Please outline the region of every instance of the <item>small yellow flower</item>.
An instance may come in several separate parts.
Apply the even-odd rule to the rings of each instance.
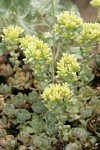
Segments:
[[[98,23],[93,23],[89,22],[91,23],[84,23],[83,26],[81,33],[81,35],[79,39],[79,43],[83,45],[90,46],[96,43],[100,42],[100,24]]]
[[[52,34],[49,32],[45,32],[44,35],[45,38],[52,38]]]
[[[55,33],[58,34],[60,35],[58,36],[62,36],[67,39],[71,39],[69,38],[74,39],[77,35],[77,34],[79,31],[83,23],[83,20],[79,17],[76,16],[74,12],[63,11],[58,17],[57,15],[57,23],[54,27]]]
[[[6,44],[7,46],[11,46],[11,48],[12,48],[16,47],[19,42],[19,37],[21,33],[23,33],[24,30],[20,27],[16,25],[14,28],[14,26],[10,26],[6,29],[3,29],[3,31],[4,35],[2,35],[2,39]]]
[[[57,104],[65,102],[66,103],[68,103],[70,100],[71,92],[67,84],[65,83],[66,84],[62,84],[58,83],[60,84],[51,84],[50,87],[45,88],[45,89],[42,95],[40,96],[44,99],[45,105],[46,103],[47,108],[51,108],[52,110],[52,106],[56,107]]]
[[[92,3],[90,4],[96,7],[100,8],[100,0],[93,0],[89,3]]]
[[[52,58],[52,54],[48,45],[48,44],[42,42],[44,41],[40,40],[35,36],[27,36],[25,37],[20,39],[21,46],[21,50],[22,49],[24,53],[26,58],[25,59],[26,63],[31,63],[32,65],[32,69],[33,69],[36,74],[38,70],[39,71],[44,72],[48,67],[50,63]]]
[[[64,53],[62,58],[61,58],[60,62],[57,63],[57,76],[61,78],[62,78],[68,82],[72,81],[71,82],[78,80],[77,79],[76,71],[77,72],[78,72],[80,68],[79,66],[79,62],[78,64],[77,60],[74,55],[69,55],[71,54],[67,55],[68,54]]]

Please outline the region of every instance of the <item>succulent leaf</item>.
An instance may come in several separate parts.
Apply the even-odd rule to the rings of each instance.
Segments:
[[[3,110],[6,115],[12,116],[16,114],[16,111],[13,104],[6,104],[4,108],[4,110]]]
[[[31,119],[31,115],[28,110],[22,109],[18,109],[18,111],[16,113],[16,117],[18,120],[18,122],[23,123],[28,120]]]

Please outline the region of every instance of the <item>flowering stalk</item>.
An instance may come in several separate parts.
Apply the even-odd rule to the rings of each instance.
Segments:
[[[13,65],[14,66],[13,71],[15,71],[20,70],[19,65],[20,65],[20,61],[18,60],[19,54],[18,52],[14,52],[17,50],[19,42],[20,42],[20,38],[19,37],[24,31],[22,28],[16,25],[17,26],[9,26],[9,27],[5,29],[4,27],[3,32],[4,35],[2,35],[2,39],[4,43],[5,43],[8,50],[10,50],[10,54],[11,58],[10,56],[9,60]]]
[[[82,29],[81,34],[80,32],[80,36],[78,40],[78,41],[81,47],[81,49],[83,52],[82,51],[82,56],[87,59],[88,56],[89,58],[89,53],[94,45],[98,44],[100,40],[100,24],[98,23],[94,23],[88,22],[90,23],[84,23]]]
[[[56,43],[55,38],[55,31],[53,29],[53,48],[52,52],[53,54],[51,67],[52,75],[52,80],[54,80],[55,72],[55,52],[56,54],[55,49],[55,41]],[[54,2],[55,1],[51,0],[52,8],[53,22],[53,27],[55,23],[55,17],[54,6]]]
[[[81,81],[79,86],[81,87],[86,86],[89,82],[93,80],[94,76],[92,72],[92,70],[88,65],[88,63],[91,58],[92,55],[92,58],[96,56],[94,55],[96,54],[90,55],[91,50],[93,50],[94,46],[95,46],[99,43],[100,39],[100,24],[98,23],[92,23],[90,22],[86,23],[87,22],[83,23],[82,29],[80,35],[79,40],[78,38],[79,45],[80,43],[80,48],[81,54],[83,58],[82,62],[80,66],[80,70],[79,77],[80,81]]]

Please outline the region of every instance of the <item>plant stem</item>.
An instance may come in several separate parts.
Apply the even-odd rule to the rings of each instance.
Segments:
[[[100,24],[100,7],[98,10],[98,21]]]
[[[56,55],[55,48],[55,41],[56,43],[55,38],[55,31],[53,29],[53,47],[52,51],[53,55],[52,60],[52,79],[54,79],[55,65],[55,53]],[[54,4],[54,0],[51,0],[52,8],[53,22],[53,27],[55,24],[55,17]]]
[[[51,0],[52,8],[53,21],[53,26],[55,23],[55,15],[54,4],[53,0]]]

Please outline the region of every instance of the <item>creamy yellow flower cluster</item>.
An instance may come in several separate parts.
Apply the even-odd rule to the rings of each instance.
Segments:
[[[52,52],[51,54],[49,46],[45,43],[42,43],[44,42],[40,40],[35,36],[27,36],[25,37],[20,39],[21,47],[22,48],[26,58],[25,59],[26,62],[31,64],[36,74],[38,70],[39,71],[45,72],[43,71],[46,70],[48,66],[49,65],[52,58]]]
[[[100,24],[98,23],[84,23],[83,26],[81,33],[81,35],[79,39],[79,42],[80,44],[90,46],[99,42],[100,42]]]
[[[2,35],[2,39],[6,44],[9,50],[10,49],[15,50],[17,47],[18,42],[19,44],[19,38],[20,34],[24,32],[24,30],[20,27],[16,25],[17,26],[10,26],[6,29],[3,29],[3,34],[5,35]]]
[[[42,95],[41,96],[44,100],[46,107],[50,110],[52,110],[54,108],[55,110],[56,106],[57,106],[65,102],[66,104],[70,102],[70,100],[71,92],[67,84],[66,83],[62,84],[58,83],[60,84],[53,84],[53,83],[49,86],[51,87],[46,87]]]
[[[77,80],[77,77],[76,72],[79,72],[80,67],[79,66],[79,62],[78,64],[77,60],[74,55],[70,55],[69,53],[69,55],[65,53],[64,53],[62,58],[61,59],[57,64],[57,73],[58,77],[62,78],[63,79],[68,82],[72,82]]]
[[[93,0],[89,3],[92,3],[90,4],[96,7],[100,8],[100,0]]]
[[[60,34],[58,35],[62,34],[64,38],[69,39],[69,38],[73,39],[77,36],[77,32],[79,31],[81,27],[83,22],[82,18],[76,16],[74,12],[63,11],[58,17],[57,15],[57,23],[54,27],[56,34]]]

